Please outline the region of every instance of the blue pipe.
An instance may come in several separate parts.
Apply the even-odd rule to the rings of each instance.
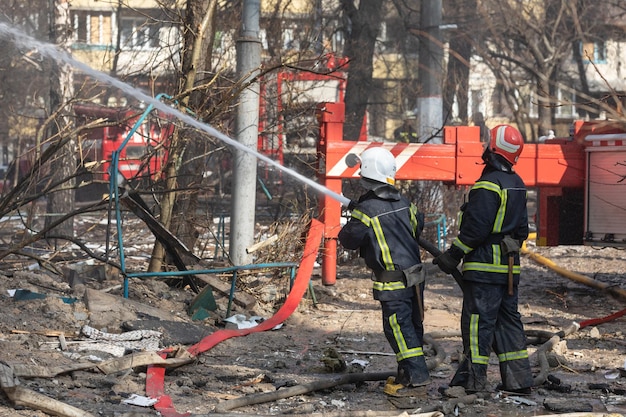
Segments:
[[[438,216],[434,221],[426,222],[424,226],[436,225],[437,243],[438,248],[443,251],[445,248],[445,238],[447,231],[446,217],[445,214],[433,214],[427,216]]]
[[[125,275],[125,283],[127,283],[128,278],[138,278],[158,276],[180,276],[202,274],[213,274],[229,272],[233,272],[233,276],[231,282],[231,286],[229,296],[229,300],[226,313],[226,317],[229,317],[236,288],[237,272],[240,270],[248,270],[287,267],[290,268],[290,289],[292,285],[295,275],[295,269],[298,265],[298,263],[288,262],[282,263],[273,263],[251,264],[240,266],[227,267],[215,269],[199,270],[195,270],[160,272],[151,272],[133,273]]]
[[[114,198],[116,215],[116,225],[118,240],[118,248],[120,255],[120,263],[121,271],[124,277],[124,283],[123,294],[124,298],[128,298],[128,276],[126,273],[125,259],[124,255],[122,234],[121,217],[121,212],[119,202],[119,185],[118,181],[119,165],[119,156],[122,150],[139,128],[143,122],[154,108],[154,104],[150,103],[136,122],[116,151],[112,152],[112,159],[109,171],[109,196]],[[158,94],[155,98],[157,101],[164,97],[171,100],[171,97],[165,94]]]

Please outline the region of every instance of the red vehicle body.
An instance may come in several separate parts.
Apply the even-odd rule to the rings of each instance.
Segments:
[[[580,244],[603,247],[626,247],[626,124],[603,120],[574,122],[569,137],[551,139],[543,143],[527,143],[515,168],[528,186],[537,190],[536,226],[537,230],[537,244],[542,246],[571,245]],[[345,161],[348,154],[359,154],[369,147],[384,146],[394,154],[398,165],[397,179],[438,181],[455,186],[471,186],[480,175],[483,144],[480,139],[480,128],[472,126],[444,126],[442,144],[419,143],[415,144],[381,142],[343,141],[344,103],[322,103],[317,107],[320,126],[318,149],[320,183],[336,193],[342,193],[342,179],[358,178],[358,167],[352,167]],[[325,259],[322,270],[323,282],[332,285],[335,279],[337,235],[341,227],[341,208],[339,202],[324,194],[320,204],[321,219],[325,225],[324,252],[329,259]]]
[[[114,108],[88,104],[74,106],[74,111],[77,117],[78,124],[84,124],[97,119],[104,119],[102,126],[83,130],[80,140],[80,155],[82,164],[99,163],[99,167],[93,171],[93,180],[97,182],[108,182],[113,152],[117,151],[135,126],[136,130],[126,144],[119,152],[118,171],[128,180],[143,178],[149,178],[154,179],[160,176],[161,169],[167,155],[167,144],[174,127],[167,119],[151,116],[141,120],[141,110],[129,108]]]
[[[260,93],[258,151],[277,161],[283,166],[285,154],[296,148],[299,154],[305,153],[309,150],[314,154],[316,150],[317,132],[316,108],[318,103],[325,102],[340,103],[344,102],[347,83],[347,74],[348,60],[330,54],[325,57],[322,66],[315,71],[308,71],[285,69],[265,75],[260,81]],[[363,126],[358,140],[363,141],[367,140],[367,114],[363,122]],[[307,129],[314,142],[306,144]]]

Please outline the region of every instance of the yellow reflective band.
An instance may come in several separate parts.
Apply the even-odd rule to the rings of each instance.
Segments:
[[[498,355],[499,362],[503,362],[517,360],[529,358],[527,350],[522,350],[520,351],[514,352],[510,352],[502,353]]]
[[[415,357],[423,356],[423,350],[420,346],[416,348],[408,349],[404,352],[402,351],[396,354],[396,360],[399,361],[410,358]]]
[[[476,314],[472,314],[470,318],[470,340],[471,362],[477,364],[482,364],[487,365],[489,360],[489,356],[481,356],[479,349],[479,325],[479,316]]]
[[[360,211],[356,209],[352,211],[351,216],[351,217],[360,221],[369,227],[370,225],[371,220],[369,216]]]
[[[500,233],[502,229],[503,224],[506,211],[508,196],[507,190],[500,190],[499,194],[501,203],[496,216],[493,227],[492,232],[495,233]]]
[[[472,188],[472,190],[477,189],[485,189],[500,194],[500,192],[501,188],[496,184],[488,181],[477,181]]]
[[[421,347],[413,348],[408,348],[400,327],[397,321],[397,316],[398,315],[394,314],[389,317],[389,324],[392,330],[396,343],[397,343],[399,352],[396,355],[397,361],[413,357],[419,356],[423,356],[423,351]]]
[[[385,239],[384,233],[378,217],[376,217],[371,219],[371,226],[373,230],[377,240],[379,246],[381,251],[381,256],[386,270],[395,270],[389,247]]]
[[[410,220],[412,228],[412,234],[414,238],[416,234],[416,230],[418,230],[419,226],[418,215],[417,217],[418,211],[417,207],[413,204],[411,204],[410,207]]]
[[[496,244],[492,245],[491,244],[492,250],[492,264],[496,265],[501,264],[500,259],[501,261],[501,249],[500,245],[494,245]],[[508,270],[508,261],[507,263],[507,272]]]
[[[495,265],[486,263],[474,262],[464,262],[462,268],[463,272],[468,271],[476,271],[506,274],[508,273],[508,265]],[[521,267],[518,265],[513,265],[513,274],[518,275],[521,273]]]
[[[465,244],[457,237],[456,237],[453,242],[453,245],[458,247],[466,254],[472,251],[473,249]]]
[[[404,283],[400,281],[390,282],[384,282],[374,281],[373,284],[373,288],[374,290],[383,291],[392,291],[399,290],[407,288],[406,287]]]

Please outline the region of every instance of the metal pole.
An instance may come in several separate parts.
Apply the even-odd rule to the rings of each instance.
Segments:
[[[441,31],[440,27],[442,19],[442,0],[423,0],[421,4],[419,58],[418,82],[419,86],[417,104],[417,113],[419,117],[419,141],[422,142],[427,140],[431,143],[442,143],[443,132],[441,130],[443,123],[443,102],[442,95],[443,51]]]
[[[237,70],[239,81],[245,84],[250,83],[241,93],[239,103],[236,122],[236,138],[243,145],[256,151],[258,146],[259,82],[253,80],[258,74],[261,62],[261,46],[259,35],[260,0],[244,0],[241,32],[240,37],[237,41]],[[253,154],[235,148],[234,155],[230,233],[230,258],[235,265],[242,265],[251,263],[252,256],[245,251],[252,244],[254,237],[256,194],[257,160]]]
[[[421,5],[420,27],[421,31],[419,47],[418,91],[417,110],[419,126],[418,141],[439,144],[443,144],[443,106],[442,87],[443,81],[441,77],[443,73],[443,48],[441,32],[442,12],[442,0],[422,0]],[[438,212],[443,210],[443,188],[441,183],[432,183],[430,192],[436,204],[434,208]],[[427,186],[424,182],[417,184],[422,193]]]

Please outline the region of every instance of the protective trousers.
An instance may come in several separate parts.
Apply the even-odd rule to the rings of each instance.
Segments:
[[[398,365],[398,372],[395,382],[405,386],[418,385],[429,379],[429,374],[422,348],[424,330],[423,325],[422,306],[424,283],[412,288],[418,288],[420,299],[415,291],[411,297],[405,297],[394,299],[390,297],[380,300],[382,311],[384,333],[395,354]]]
[[[507,295],[507,285],[497,285],[465,281],[461,326],[464,356],[451,382],[451,386],[462,386],[469,391],[487,391],[487,369],[492,348],[498,357],[503,390],[515,390],[532,387],[533,379],[526,347],[526,340],[520,314],[517,309],[518,303],[518,292],[516,286],[512,296]]]

